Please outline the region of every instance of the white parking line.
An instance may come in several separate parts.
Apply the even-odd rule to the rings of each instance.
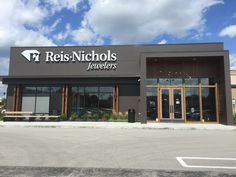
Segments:
[[[222,166],[208,166],[192,165],[188,165],[184,160],[184,159],[191,160],[215,160],[230,161],[236,161],[236,158],[216,158],[200,157],[176,157],[177,161],[184,167],[189,168],[205,168],[220,169],[236,169],[236,167]]]

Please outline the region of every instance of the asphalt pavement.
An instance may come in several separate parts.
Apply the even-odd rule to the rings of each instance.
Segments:
[[[50,176],[102,176],[115,173],[111,176],[196,176],[236,176],[236,131],[204,130],[172,130],[132,129],[74,128],[26,128],[12,127],[10,128],[0,127],[0,176],[40,176],[37,174],[42,174]],[[175,158],[180,156],[186,166]],[[201,159],[193,159],[198,156]],[[84,175],[87,172],[92,175]]]

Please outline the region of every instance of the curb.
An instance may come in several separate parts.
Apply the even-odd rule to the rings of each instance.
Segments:
[[[160,130],[213,130],[232,131],[236,131],[236,126],[229,126],[218,124],[189,124],[159,123],[149,123],[145,124],[137,123],[120,123],[114,122],[116,123],[108,122],[0,122],[0,128],[88,128],[109,129],[129,129]]]

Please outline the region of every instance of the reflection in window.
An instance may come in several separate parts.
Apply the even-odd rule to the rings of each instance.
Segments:
[[[146,79],[146,85],[157,85],[157,79],[155,78],[148,78],[150,79]]]
[[[147,109],[147,119],[150,120],[156,120],[157,116],[157,89],[155,88],[146,88]]]
[[[160,78],[159,80],[159,84],[162,85],[170,85],[170,79],[168,78]]]
[[[171,85],[182,85],[183,83],[182,84],[182,79],[180,78],[173,78],[169,79],[171,80]]]
[[[186,117],[187,121],[200,121],[200,112],[199,95],[199,89],[197,88],[186,88]]]
[[[72,112],[76,113],[80,116],[86,113],[111,113],[112,111],[112,101],[113,97],[112,93],[113,87],[72,87],[71,92],[71,104]]]
[[[214,85],[215,83],[214,79],[212,78],[200,78],[200,81],[202,85]]]
[[[159,81],[160,85],[182,85],[183,83],[183,79],[181,78],[160,78]]]
[[[186,78],[185,80],[185,84],[188,85],[198,85],[199,83],[198,82],[198,78]]]
[[[50,87],[44,86],[46,87],[24,87],[22,93],[22,111],[28,111],[32,112],[36,114],[41,114],[60,115],[61,113],[61,102],[62,96],[61,98],[62,91],[62,87]]]
[[[216,112],[215,95],[215,88],[202,88],[202,106],[203,120],[206,122],[216,122]]]

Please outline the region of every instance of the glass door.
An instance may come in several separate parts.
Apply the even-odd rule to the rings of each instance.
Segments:
[[[161,118],[164,119],[170,119],[171,117],[170,113],[171,113],[170,95],[170,89],[161,89],[161,99],[160,97],[161,101]]]
[[[183,93],[182,95],[182,89],[178,88],[174,88],[173,90],[172,88],[172,102],[173,100],[172,105],[173,109],[172,116],[173,119],[182,119],[183,117],[183,109],[182,104],[183,106],[182,102],[183,98],[182,97]]]
[[[161,105],[160,108],[161,114],[161,119],[174,119],[178,120],[183,119],[183,95],[182,88],[161,88],[160,91],[161,95],[160,100]]]

